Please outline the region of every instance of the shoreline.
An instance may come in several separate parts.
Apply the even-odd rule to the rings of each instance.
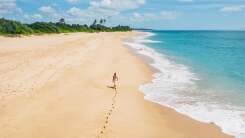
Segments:
[[[0,136],[11,138],[28,138],[57,137],[61,138],[80,137],[99,137],[115,138],[136,137],[140,138],[159,137],[184,138],[205,138],[210,137],[221,138],[232,137],[221,132],[221,129],[212,124],[201,123],[175,111],[173,109],[148,101],[144,99],[144,94],[138,90],[139,85],[150,82],[152,78],[153,71],[147,63],[141,59],[129,49],[124,46],[123,39],[135,35],[135,33],[128,32],[126,33],[104,33],[92,34],[80,33],[65,35],[55,35],[18,38],[13,39],[9,38],[0,38],[1,52],[0,62],[3,63],[0,68],[1,78],[1,98],[5,100],[1,102],[0,110],[1,114],[0,121]],[[111,76],[114,71],[119,72],[119,86],[115,104],[112,98],[116,95],[112,89],[106,87],[111,84]],[[108,123],[104,122],[108,117]],[[99,134],[103,130],[102,136]],[[7,98],[9,94],[11,98]]]
[[[152,76],[153,78],[150,82],[140,85],[139,90],[144,94],[144,98],[148,101],[158,104],[165,107],[170,108],[179,113],[199,122],[207,124],[213,124],[221,129],[223,133],[237,137],[243,136],[242,133],[238,133],[239,131],[237,132],[225,125],[216,120],[211,120],[215,118],[208,119],[210,118],[206,119],[199,116],[198,115],[194,110],[187,110],[183,107],[184,109],[176,107],[175,105],[167,102],[162,101],[164,97],[164,98],[174,96],[179,96],[177,95],[173,95],[166,93],[169,96],[163,96],[162,95],[161,91],[163,91],[166,89],[160,89],[153,90],[154,88],[159,87],[164,87],[165,85],[161,86],[161,85],[165,80],[164,80],[160,77],[165,74],[172,76],[173,75],[167,72],[167,73],[163,70],[166,70],[167,66],[164,62],[167,62],[167,64],[171,63],[172,67],[175,63],[177,68],[179,65],[183,66],[180,64],[176,64],[173,60],[173,62],[163,55],[152,48],[147,46],[147,43],[161,43],[161,41],[150,40],[149,37],[151,37],[155,35],[155,34],[147,32],[136,32],[136,35],[125,41],[125,45],[130,49],[131,49],[133,54],[135,54],[145,62],[153,70]],[[173,98],[172,100],[180,101],[182,100]],[[194,76],[191,77],[198,80],[200,80]],[[187,71],[191,73],[193,73],[188,70],[188,67],[186,67]],[[188,107],[188,102],[186,108],[190,108],[192,107]],[[175,70],[177,71],[177,73],[181,71]],[[166,68],[164,69],[162,70],[161,68]],[[192,111],[193,112],[188,112],[188,111]],[[163,60],[163,62],[161,61],[159,60]],[[171,93],[172,91],[168,92]],[[184,77],[186,76],[181,76]],[[170,88],[165,88],[168,89]],[[164,99],[167,100],[169,99]]]
[[[236,137],[231,134],[224,132],[222,128],[213,122],[205,122],[195,119],[190,116],[179,111],[173,107],[161,104],[153,100],[149,99],[146,98],[144,92],[142,92],[141,88],[140,87],[146,85],[150,83],[154,83],[152,81],[157,78],[157,77],[153,75],[160,72],[157,68],[152,65],[151,64],[155,62],[151,57],[146,54],[140,53],[141,51],[142,50],[135,47],[130,46],[132,42],[136,45],[146,45],[143,43],[162,43],[159,41],[153,41],[146,38],[156,35],[155,34],[142,31],[133,31],[136,33],[135,35],[130,37],[130,39],[137,39],[136,37],[144,36],[143,38],[139,38],[141,39],[139,40],[143,42],[133,42],[134,40],[123,40],[126,47],[130,49],[132,53],[133,54],[137,55],[144,63],[148,65],[152,72],[152,79],[146,83],[144,83],[139,86],[139,90],[142,94],[143,93],[144,97],[145,100],[156,104],[161,106],[165,108],[169,108],[175,111],[175,112],[192,119],[201,123],[215,125],[213,126],[217,127],[222,130],[222,133],[224,133],[233,137]]]

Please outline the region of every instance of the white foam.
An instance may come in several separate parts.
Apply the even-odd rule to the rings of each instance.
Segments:
[[[238,138],[245,138],[245,109],[243,108],[230,105],[216,101],[207,100],[208,96],[202,94],[195,83],[198,78],[196,74],[192,73],[188,67],[170,60],[166,55],[161,54],[157,52],[153,49],[142,44],[152,40],[147,40],[147,38],[155,34],[149,33],[145,33],[144,35],[135,37],[129,41],[125,41],[125,45],[132,47],[138,53],[152,58],[154,62],[152,62],[149,64],[160,71],[160,72],[155,73],[152,82],[147,84],[141,85],[139,89],[145,94],[145,99],[170,107],[181,113],[185,114],[197,120],[208,123],[212,122],[221,127],[224,132],[229,134],[234,135]]]

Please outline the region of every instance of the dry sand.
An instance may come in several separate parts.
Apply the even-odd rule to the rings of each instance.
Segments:
[[[151,80],[152,72],[149,66],[123,46],[121,39],[136,34],[134,33],[96,33],[92,34],[80,33],[74,33],[72,34],[65,34],[23,37],[19,38],[8,38],[0,37],[0,128],[0,138],[109,138],[227,138],[231,136],[223,134],[219,128],[212,124],[205,124],[191,119],[170,109],[144,100],[142,93],[138,91],[138,86]],[[111,77],[114,72],[117,72],[119,76],[119,85],[117,92],[107,86],[111,85]]]

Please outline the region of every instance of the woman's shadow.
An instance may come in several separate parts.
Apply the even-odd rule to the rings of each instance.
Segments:
[[[107,88],[114,89],[116,88],[113,86],[112,86],[107,85]]]

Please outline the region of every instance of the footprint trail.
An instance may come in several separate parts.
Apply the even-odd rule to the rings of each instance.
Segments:
[[[105,121],[103,126],[100,131],[98,136],[96,137],[98,138],[102,138],[107,128],[108,128],[110,119],[114,110],[116,106],[116,99],[118,94],[117,89],[114,89],[114,95],[112,99],[112,103],[110,109],[107,111]]]

